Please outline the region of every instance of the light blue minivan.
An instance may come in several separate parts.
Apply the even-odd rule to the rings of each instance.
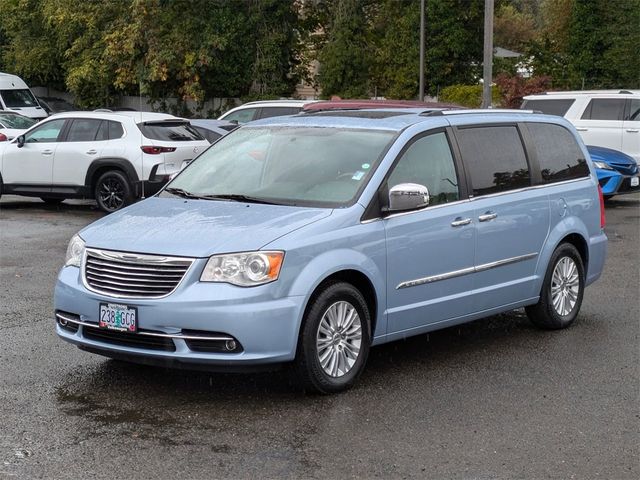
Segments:
[[[156,195],[95,222],[72,237],[55,290],[56,334],[89,352],[135,362],[188,368],[229,369],[292,362],[305,388],[329,394],[352,386],[364,368],[369,347],[522,307],[536,325],[553,330],[571,325],[578,314],[586,287],[600,277],[606,254],[603,200],[588,152],[570,123],[562,118],[527,112],[399,109],[365,109],[308,113],[253,122],[218,140]]]

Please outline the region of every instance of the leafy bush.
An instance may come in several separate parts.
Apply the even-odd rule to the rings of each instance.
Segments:
[[[505,74],[501,74],[496,77],[495,81],[502,93],[501,106],[505,108],[519,108],[522,103],[524,96],[543,92],[549,90],[551,85],[551,78],[546,76],[541,76],[526,78],[516,75],[512,76]]]
[[[443,88],[440,92],[438,99],[442,102],[455,104],[472,108],[479,108],[482,104],[483,85],[479,84],[477,85],[454,85]],[[492,85],[492,104],[495,105],[499,104],[501,98],[499,89],[496,85]]]

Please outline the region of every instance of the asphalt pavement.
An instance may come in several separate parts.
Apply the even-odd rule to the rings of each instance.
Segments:
[[[355,388],[337,396],[310,396],[297,391],[286,371],[247,374],[217,374],[167,370],[128,364],[85,353],[55,337],[52,306],[53,285],[71,235],[101,215],[90,202],[66,202],[58,207],[19,197],[4,196],[0,201],[0,478],[103,478],[108,479],[313,478],[598,479],[640,479],[640,254],[640,195],[614,198],[607,206],[609,253],[602,279],[587,289],[578,322],[565,331],[548,332],[535,329],[520,310],[372,349],[365,373]]]

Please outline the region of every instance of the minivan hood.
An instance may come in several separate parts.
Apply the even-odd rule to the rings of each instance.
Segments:
[[[246,203],[242,202],[162,198],[152,197],[127,208],[109,215],[91,224],[80,232],[80,236],[85,240],[87,247],[130,252],[193,257],[207,257],[214,254],[257,250],[279,237],[330,215],[331,209],[310,208]]]

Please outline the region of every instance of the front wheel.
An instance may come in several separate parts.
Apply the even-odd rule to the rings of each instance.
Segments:
[[[111,170],[101,175],[97,180],[94,193],[97,204],[100,209],[108,213],[114,212],[122,208],[131,203],[132,199],[132,190],[127,178],[122,172],[115,170]]]
[[[547,270],[538,303],[532,306],[526,307],[526,312],[529,318],[536,326],[546,329],[557,329],[566,328],[574,322],[580,309],[583,297],[585,285],[585,274],[582,259],[576,248],[572,244],[562,243],[552,254]]]
[[[296,368],[303,387],[307,390],[323,393],[333,393],[348,389],[353,385],[362,372],[367,359],[370,345],[370,313],[364,297],[353,285],[343,282],[336,282],[328,285],[311,301],[304,318],[300,333],[296,358]]]

